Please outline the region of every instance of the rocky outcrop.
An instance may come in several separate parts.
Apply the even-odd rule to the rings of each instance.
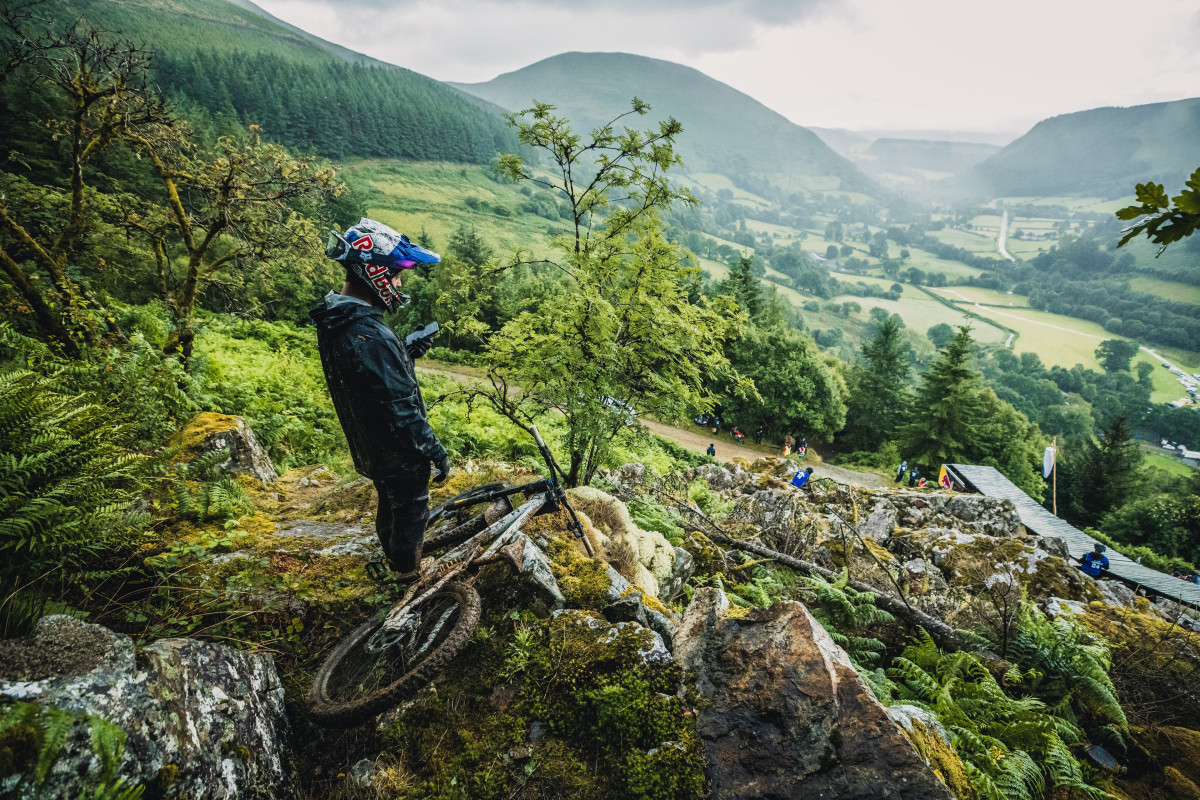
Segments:
[[[28,639],[6,642],[0,647],[0,697],[106,720],[125,732],[127,739],[115,774],[129,785],[142,785],[159,797],[267,799],[290,794],[283,690],[270,655],[247,653],[195,639],[166,639],[152,643],[137,657],[129,637],[61,615],[41,619]],[[10,795],[21,798],[76,798],[84,795],[101,771],[100,755],[95,751],[86,726],[73,727],[48,775],[39,786],[25,775]]]
[[[684,671],[686,684],[700,695],[697,726],[706,750],[707,772],[713,798],[779,798],[802,797],[869,800],[889,798],[950,800],[953,796],[858,677],[848,657],[799,602],[783,602],[734,620],[727,617],[728,601],[719,589],[698,589],[676,634],[675,657]]]
[[[197,415],[177,434],[171,443],[181,447],[185,458],[191,458],[217,450],[229,449],[229,458],[221,467],[222,471],[231,474],[244,474],[254,478],[265,485],[277,479],[278,475],[265,451],[258,443],[253,432],[242,417],[206,412]]]
[[[692,574],[694,566],[692,556],[682,548],[672,546],[661,533],[642,529],[634,523],[624,503],[600,490],[585,486],[570,490],[569,497],[576,510],[587,515],[588,519],[609,556],[624,576],[644,593],[666,602],[678,594],[683,584]]]

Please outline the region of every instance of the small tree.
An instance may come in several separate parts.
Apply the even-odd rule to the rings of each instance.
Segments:
[[[844,438],[854,449],[873,449],[895,438],[911,399],[909,380],[908,348],[904,341],[900,322],[888,316],[880,324],[875,336],[861,347],[866,363],[853,369]]]
[[[98,342],[102,325],[120,335],[112,317],[73,270],[72,257],[93,224],[93,195],[88,184],[89,170],[114,144],[150,126],[167,122],[164,102],[147,88],[150,54],[132,44],[107,42],[96,30],[78,25],[61,34],[35,33],[30,9],[15,7],[0,12],[0,82],[25,78],[33,88],[46,89],[68,114],[43,121],[49,137],[64,144],[62,170],[69,184],[63,196],[10,177],[0,187],[0,268],[23,301],[29,306],[40,330],[64,352],[74,357]],[[46,214],[50,202],[64,206],[61,213]]]
[[[1094,352],[1106,372],[1112,373],[1129,370],[1133,357],[1138,353],[1138,346],[1134,342],[1118,339],[1110,339],[1102,342]]]
[[[456,314],[455,325],[484,339],[490,403],[523,428],[545,413],[558,412],[567,421],[568,484],[587,482],[608,459],[613,439],[630,427],[629,407],[669,421],[683,418],[713,402],[705,385],[729,369],[722,346],[744,320],[728,302],[689,301],[689,292],[699,273],[688,253],[666,239],[657,212],[675,202],[696,203],[690,193],[669,183],[665,173],[679,162],[673,145],[683,126],[673,118],[660,123],[656,130],[615,129],[626,117],[648,113],[650,107],[634,97],[632,109],[582,138],[544,102],[508,117],[522,143],[549,156],[549,170],[532,170],[517,154],[502,155],[499,168],[515,180],[531,182],[557,195],[568,206],[571,232],[552,241],[563,258],[551,262],[564,276],[561,290],[513,318],[493,334],[466,313]],[[529,263],[519,252],[512,265]],[[753,390],[747,382],[738,382],[741,390]]]
[[[172,313],[173,327],[163,352],[178,355],[186,362],[191,357],[194,335],[192,323],[197,302],[207,286],[220,281],[240,286],[250,271],[264,271],[277,261],[292,269],[306,258],[317,257],[312,244],[321,238],[307,213],[318,213],[318,205],[341,190],[332,171],[295,158],[279,145],[262,143],[254,125],[245,136],[223,136],[210,151],[191,145],[186,126],[159,126],[131,137],[155,167],[165,196],[147,201],[127,197],[122,225],[149,238],[156,259],[158,292]]]
[[[937,360],[923,376],[918,390],[910,420],[901,433],[902,451],[911,461],[927,468],[960,460],[969,449],[976,430],[982,421],[982,405],[979,399],[980,377],[970,364],[973,341],[969,326],[963,325]]]

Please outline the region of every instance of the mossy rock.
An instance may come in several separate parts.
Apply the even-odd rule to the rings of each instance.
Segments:
[[[1161,797],[1176,800],[1200,800],[1200,731],[1170,725],[1159,728],[1134,728],[1135,747],[1131,748],[1129,767],[1124,774],[1111,779],[1110,792],[1127,800],[1156,800]]]

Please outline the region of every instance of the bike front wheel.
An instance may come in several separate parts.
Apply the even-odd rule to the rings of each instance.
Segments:
[[[398,704],[427,684],[465,645],[479,623],[481,608],[478,592],[471,585],[452,581],[438,591],[407,606],[405,623],[395,629],[384,628],[388,614],[379,615],[357,628],[343,640],[318,669],[308,696],[311,717],[323,726],[345,728],[359,724]]]

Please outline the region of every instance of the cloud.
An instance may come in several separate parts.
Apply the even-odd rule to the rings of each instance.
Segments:
[[[719,12],[724,16],[754,23],[788,24],[838,6],[839,0],[651,0],[610,0],[598,6],[593,0],[477,0],[471,3],[473,14],[488,15],[487,6],[507,12],[526,13],[564,12],[574,15],[586,15],[598,11],[608,14],[615,12],[645,14],[662,12],[674,15],[698,10]],[[327,0],[326,4],[348,10],[369,8],[402,11],[429,7],[428,0]],[[659,31],[666,35],[670,31]]]

